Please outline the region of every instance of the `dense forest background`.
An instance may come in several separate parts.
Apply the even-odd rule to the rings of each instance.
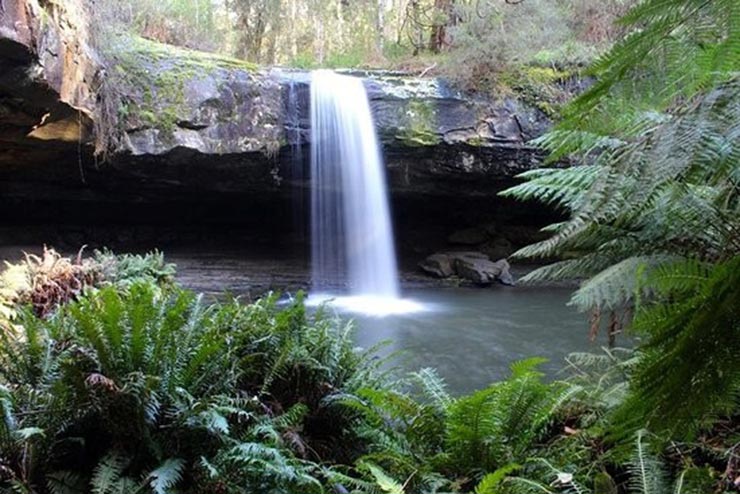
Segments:
[[[229,55],[265,65],[283,65],[306,68],[318,67],[375,67],[397,69],[438,71],[469,85],[488,79],[492,72],[517,64],[556,65],[585,64],[609,46],[624,31],[614,21],[634,4],[633,0],[246,0],[129,0],[121,2],[106,0],[95,3],[94,10],[100,25],[113,25],[147,38],[184,47]]]

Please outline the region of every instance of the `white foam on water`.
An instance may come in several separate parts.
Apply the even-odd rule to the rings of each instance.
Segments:
[[[341,312],[358,314],[366,316],[381,317],[400,315],[422,312],[434,310],[429,304],[423,304],[411,299],[396,297],[389,297],[372,295],[339,296],[325,293],[310,294],[305,304],[314,307],[325,304],[336,309]]]

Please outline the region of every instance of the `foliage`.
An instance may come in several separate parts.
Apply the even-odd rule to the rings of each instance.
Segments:
[[[300,297],[283,306],[274,295],[247,306],[234,301],[205,305],[199,296],[168,283],[160,284],[142,264],[163,267],[161,255],[127,259],[119,265],[107,254],[97,254],[126,274],[122,281],[86,291],[42,319],[26,308],[17,315],[18,331],[4,333],[0,353],[0,489],[42,493],[121,492],[294,492],[317,493],[333,490],[369,493],[473,492],[479,493],[562,492],[654,492],[655,472],[662,472],[667,486],[679,482],[683,493],[698,493],[726,484],[736,468],[730,447],[740,439],[740,431],[712,432],[721,422],[703,420],[697,430],[707,438],[695,443],[673,443],[642,431],[628,443],[611,441],[612,431],[625,422],[618,415],[631,407],[627,384],[652,362],[648,349],[635,352],[614,349],[601,356],[580,354],[569,357],[569,379],[548,383],[537,369],[541,358],[514,363],[510,378],[468,396],[452,397],[434,371],[427,368],[395,381],[378,368],[384,362],[354,348],[350,327],[321,311],[309,316]],[[683,282],[670,284],[671,292],[697,289]]]
[[[647,0],[630,11],[622,21],[637,28],[591,68],[598,81],[564,111],[565,120],[539,143],[551,151],[553,161],[575,156],[580,166],[537,170],[522,176],[528,181],[503,193],[523,199],[536,199],[558,206],[570,214],[567,220],[549,227],[553,237],[518,251],[518,256],[547,258],[560,255],[562,260],[531,273],[527,280],[574,278],[586,279],[571,301],[582,309],[593,310],[592,331],[597,330],[601,312],[610,312],[610,334],[619,323],[618,313],[638,312],[633,327],[647,338],[642,360],[633,379],[633,397],[627,401],[619,426],[633,431],[645,424],[690,436],[709,416],[731,413],[737,404],[738,364],[731,356],[737,336],[737,280],[730,274],[740,257],[740,146],[740,83],[737,78],[740,56],[740,5],[737,1],[697,2],[686,0]]]
[[[44,247],[41,255],[30,254],[26,253],[23,261],[16,264],[6,263],[5,269],[0,274],[0,329],[3,324],[9,326],[19,306],[30,304],[37,315],[45,317],[53,313],[60,305],[78,298],[86,289],[107,284],[127,285],[137,281],[147,281],[159,284],[171,283],[174,275],[174,265],[165,263],[163,255],[157,251],[143,255],[128,254],[117,256],[109,251],[96,251],[92,258],[83,258],[81,249],[75,258],[65,257],[51,248]]]
[[[143,281],[161,285],[172,283],[175,275],[175,265],[165,261],[164,254],[156,250],[143,255],[135,254],[125,254],[117,255],[108,250],[95,251],[93,259],[98,266],[104,280],[109,283],[124,286]]]
[[[26,264],[11,264],[6,262],[5,269],[0,274],[0,331],[11,330],[11,321],[16,316],[15,303],[21,295],[30,292],[31,288]]]
[[[455,57],[450,59],[447,68],[448,73],[457,82],[465,86],[491,88],[495,87],[497,77],[503,67],[522,65],[531,61],[537,53],[549,47],[555,47],[564,43],[569,34],[567,26],[560,17],[563,12],[555,2],[541,1],[527,1],[514,4],[503,2],[481,2],[457,6],[456,13],[460,21],[450,29],[450,35],[455,51]]]
[[[164,473],[149,474],[148,469],[178,461],[183,449],[178,442],[202,441],[198,428],[186,426],[206,410],[233,377],[223,371],[228,368],[226,342],[218,327],[212,325],[196,297],[186,292],[164,293],[154,285],[134,284],[124,293],[111,286],[89,294],[45,320],[39,319],[26,310],[19,317],[20,334],[5,334],[0,356],[3,383],[11,390],[12,409],[6,411],[12,419],[2,446],[2,458],[13,459],[4,467],[13,474],[13,481],[28,487],[44,485],[51,478],[75,478],[99,492],[111,492],[112,486],[155,475],[159,486],[164,480]],[[19,441],[14,438],[23,430],[33,430],[34,434]],[[187,399],[194,394],[200,395],[201,403]]]
[[[0,316],[10,319],[15,315],[14,307],[29,303],[38,316],[48,316],[58,305],[74,299],[81,294],[86,287],[91,286],[99,280],[98,268],[89,260],[83,260],[80,252],[75,260],[63,256],[52,249],[44,247],[42,255],[26,254],[23,262],[15,265],[6,262],[6,267],[0,278],[0,307],[3,307]]]
[[[624,305],[636,290],[636,274],[679,257],[697,257],[709,260],[727,259],[738,253],[737,186],[739,156],[738,82],[732,74],[737,68],[736,33],[732,26],[740,11],[736,1],[703,4],[693,9],[688,1],[676,0],[668,2],[646,2],[626,16],[625,22],[644,23],[651,28],[630,36],[593,68],[600,81],[566,109],[566,120],[539,142],[552,152],[552,161],[573,155],[587,164],[570,168],[537,170],[523,175],[527,182],[506,191],[505,195],[551,203],[571,213],[568,220],[550,227],[554,237],[521,250],[517,255],[529,257],[570,256],[566,260],[530,274],[529,280],[548,278],[591,278],[573,298],[580,307],[616,308]],[[656,50],[656,42],[665,33],[676,33],[665,50]],[[685,67],[706,68],[706,73],[685,73]],[[685,16],[693,12],[701,22],[688,24]],[[695,49],[700,38],[703,50]]]
[[[157,1],[141,0],[130,0],[123,2],[112,0],[105,0],[92,3],[89,10],[95,21],[92,27],[97,30],[93,35],[100,35],[103,29],[128,29],[146,38],[169,44],[208,51],[216,51],[225,38],[224,28],[219,19],[217,4],[211,0],[161,0]]]
[[[512,463],[523,460],[555,419],[562,403],[569,397],[570,389],[561,383],[545,384],[537,368],[542,359],[531,359],[513,364],[510,378],[468,396],[453,398],[444,391],[444,384],[429,368],[413,375],[405,384],[421,393],[419,401],[414,394],[397,389],[384,390],[360,389],[353,397],[340,397],[340,404],[362,412],[362,420],[355,426],[371,445],[362,461],[384,468],[392,474],[406,479],[404,492],[422,492],[447,485],[470,486],[471,481]],[[380,477],[371,470],[371,477]]]
[[[102,31],[114,29],[164,43],[234,56],[262,64],[286,64],[298,67],[404,67],[422,70],[438,66],[468,86],[477,87],[492,76],[488,69],[498,72],[502,68],[534,61],[543,65],[582,63],[590,60],[623,32],[613,21],[633,1],[629,0],[610,0],[606,2],[591,0],[573,0],[510,2],[499,0],[476,2],[457,0],[401,0],[348,2],[344,0],[227,0],[131,0],[124,2],[106,0],[91,5],[90,12],[97,30],[92,34],[100,40]],[[449,57],[427,58],[441,52],[455,54]]]
[[[364,447],[347,422],[353,418],[337,413],[329,405],[331,395],[347,395],[360,386],[380,385],[382,378],[370,356],[353,348],[349,327],[321,313],[308,317],[300,298],[281,308],[275,295],[245,307],[236,301],[206,306],[198,296],[167,283],[156,283],[172,273],[159,254],[116,257],[109,253],[97,253],[99,272],[108,273],[106,285],[86,291],[43,319],[23,307],[16,316],[17,331],[3,333],[0,348],[0,400],[4,418],[0,440],[0,487],[31,492],[167,492],[185,487],[187,492],[284,492],[288,491],[321,492],[326,478],[318,462],[339,459],[351,461]]]
[[[716,415],[732,416],[740,407],[740,364],[737,358],[740,348],[740,255],[729,261],[713,265],[691,261],[686,261],[663,267],[651,276],[648,282],[656,291],[661,303],[644,307],[637,315],[633,325],[636,332],[650,335],[649,341],[641,348],[641,360],[632,383],[632,395],[625,405],[619,423],[639,427],[635,418],[654,429],[667,430],[675,435],[684,435],[700,430],[716,419]]]
[[[543,375],[535,370],[542,359],[531,359],[513,364],[511,378],[488,388],[456,401],[449,411],[447,430],[446,446],[451,464],[465,472],[473,472],[477,468],[490,472],[511,463],[521,460],[553,419],[557,408],[567,395],[567,390],[558,384],[546,384],[541,381]]]

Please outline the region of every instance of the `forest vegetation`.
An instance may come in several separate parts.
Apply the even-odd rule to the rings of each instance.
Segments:
[[[571,354],[559,379],[546,380],[536,356],[512,364],[510,377],[469,395],[452,396],[433,368],[405,374],[388,366],[376,349],[358,350],[351,339],[352,325],[323,310],[307,311],[300,293],[283,305],[275,293],[250,304],[234,299],[207,301],[173,282],[174,269],[160,253],[138,256],[98,252],[70,260],[50,250],[5,269],[0,279],[0,491],[11,493],[260,493],[728,494],[740,491],[740,56],[740,0],[659,0],[590,2],[586,0],[328,2],[133,0],[100,12],[149,39],[227,54],[261,64],[417,67],[466,65],[465,84],[482,88],[511,66],[582,64],[594,83],[561,111],[559,123],[537,142],[557,165],[528,172],[503,195],[551,204],[567,218],[546,228],[551,238],[520,250],[515,256],[546,261],[524,281],[575,279],[582,282],[571,302],[591,315],[592,331],[629,332],[638,340],[635,349],[609,348],[598,354]]]
[[[495,73],[505,68],[532,64],[547,67],[584,65],[608,48],[624,30],[613,21],[632,4],[633,0],[531,0],[514,2],[501,0],[249,0],[130,0],[123,2],[103,0],[95,3],[91,13],[97,25],[173,45],[231,56],[262,65],[306,68],[323,67],[352,67],[412,70],[444,74],[474,88],[484,80],[490,81]]]

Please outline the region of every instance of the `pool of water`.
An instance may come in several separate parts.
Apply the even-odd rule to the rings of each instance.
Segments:
[[[356,338],[359,345],[366,348],[385,340],[391,341],[382,353],[401,351],[395,363],[404,370],[412,371],[425,367],[434,367],[448,384],[448,389],[455,394],[473,391],[508,376],[511,362],[534,356],[540,356],[550,359],[542,368],[554,378],[564,366],[564,357],[574,351],[600,351],[600,343],[591,343],[587,337],[588,325],[586,316],[567,306],[571,290],[558,288],[495,287],[490,289],[444,288],[410,290],[404,291],[404,298],[421,305],[423,310],[402,314],[379,317],[344,313],[356,321]]]
[[[564,356],[575,351],[599,351],[605,340],[589,343],[587,317],[566,305],[571,289],[525,287],[455,288],[432,285],[427,278],[419,277],[425,283],[412,289],[407,280],[401,303],[387,312],[399,312],[381,317],[362,315],[361,310],[367,308],[369,302],[351,297],[337,312],[356,321],[356,339],[359,346],[368,347],[385,340],[391,340],[382,353],[398,351],[403,353],[393,362],[404,370],[414,371],[424,367],[435,367],[448,383],[449,390],[455,394],[473,391],[506,377],[511,362],[533,356],[541,356],[550,359],[542,368],[552,377],[557,377],[564,364]],[[267,260],[240,252],[185,251],[169,253],[168,259],[178,264],[178,281],[185,287],[209,294],[218,294],[225,290],[240,295],[249,300],[270,289],[292,292],[307,285],[308,273],[306,264],[278,259]],[[0,248],[0,259],[15,261],[21,258],[21,250],[40,252],[41,246]],[[376,303],[386,308],[385,300]]]

